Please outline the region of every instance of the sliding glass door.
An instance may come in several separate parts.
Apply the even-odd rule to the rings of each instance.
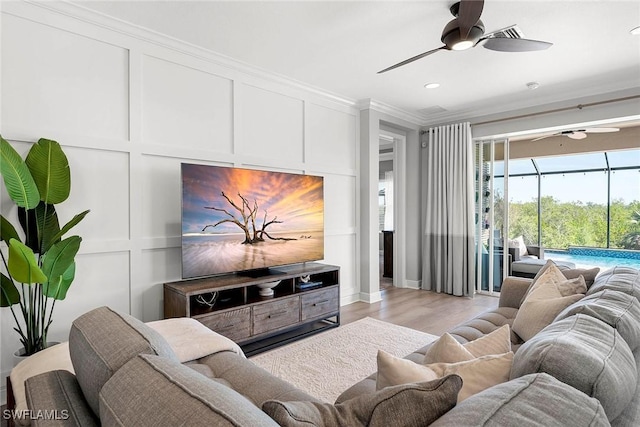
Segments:
[[[510,260],[507,247],[508,213],[506,201],[508,194],[508,182],[503,178],[508,175],[507,169],[509,164],[503,160],[508,158],[508,140],[476,141],[475,194],[476,210],[475,214],[476,272],[476,292],[492,294],[499,291],[503,280],[509,272]]]

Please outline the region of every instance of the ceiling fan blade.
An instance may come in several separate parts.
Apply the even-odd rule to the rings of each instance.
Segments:
[[[378,72],[377,74],[381,74],[399,67],[410,63],[434,53],[440,50],[447,49],[446,45],[442,47],[425,52],[393,65]]]
[[[530,141],[533,141],[531,142],[537,141],[548,138],[558,136],[560,136],[560,134],[549,134],[551,135],[546,135],[536,138]]]
[[[462,40],[466,40],[473,26],[477,23],[481,16],[484,4],[484,0],[461,0],[459,7],[458,18],[460,36]]]
[[[569,137],[569,138],[578,140],[583,139],[587,137],[587,134],[581,131],[576,131],[566,135]]]
[[[620,128],[607,128],[602,127],[598,128],[586,128],[583,132],[590,133],[603,133],[618,132]]]
[[[541,41],[525,39],[502,37],[490,37],[485,39],[484,40],[483,47],[491,50],[505,52],[523,52],[543,50],[547,49],[553,45],[552,43]]]

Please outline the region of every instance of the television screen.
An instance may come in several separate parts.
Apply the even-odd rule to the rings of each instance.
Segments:
[[[182,163],[182,276],[186,279],[233,272],[240,272],[324,259],[324,222],[323,177],[318,176]]]

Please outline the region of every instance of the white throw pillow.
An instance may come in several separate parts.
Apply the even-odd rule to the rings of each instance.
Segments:
[[[423,364],[436,363],[453,363],[471,360],[480,357],[488,355],[504,354],[511,351],[510,329],[508,324],[507,324],[475,340],[461,344],[454,338],[450,334],[446,333],[429,347],[425,355]]]
[[[560,270],[553,264],[549,264],[543,274],[539,276],[535,283],[529,291],[516,315],[512,327],[514,331],[526,342],[551,323],[560,312],[570,305],[584,297],[587,290],[583,276],[567,280]]]
[[[513,248],[517,248],[520,257],[526,256],[528,254],[526,245],[524,241],[522,234],[514,239],[509,239],[509,247]]]
[[[400,359],[379,349],[377,358],[378,364],[378,378],[376,386],[378,390],[388,386],[427,381],[453,374],[459,375],[463,380],[463,385],[458,396],[458,403],[475,394],[495,385],[508,381],[513,361],[513,352],[497,355],[484,356],[467,361],[454,363],[438,363],[426,365],[420,365],[405,359]]]

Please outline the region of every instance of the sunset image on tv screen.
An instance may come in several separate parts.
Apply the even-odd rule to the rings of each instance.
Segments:
[[[324,223],[323,178],[318,176],[192,164],[182,164],[182,256],[183,278],[189,278],[259,269],[322,259],[324,255]]]

